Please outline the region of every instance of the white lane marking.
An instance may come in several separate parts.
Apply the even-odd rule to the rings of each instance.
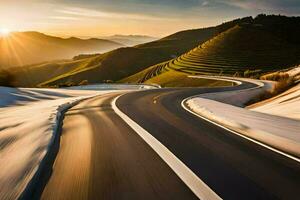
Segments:
[[[232,133],[250,141],[266,148],[277,153],[289,158],[297,162],[300,162],[300,159],[298,158],[281,151],[265,144],[254,139],[237,132],[226,127],[211,120],[189,109],[184,103],[193,97],[188,97],[181,102],[181,106],[187,111],[198,117],[203,119],[211,123],[228,131]]]
[[[112,104],[112,108],[118,116],[119,115],[146,143],[168,164],[168,165],[178,176],[192,191],[199,199],[206,200],[219,200],[222,199],[197,176],[180,160],[168,149],[154,137],[148,132],[139,125],[120,110],[117,108],[116,103],[117,99],[123,95],[120,95],[113,100],[111,104]]]

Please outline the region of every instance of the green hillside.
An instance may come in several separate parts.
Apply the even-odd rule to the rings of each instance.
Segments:
[[[36,65],[27,66],[20,68],[19,67],[10,69],[13,75],[14,73],[15,81],[15,86],[26,86],[31,87],[36,86],[40,86],[41,81],[46,80],[50,82],[53,80],[59,79],[65,76],[70,76],[77,73],[83,72],[86,70],[90,70],[99,67],[99,59],[102,59],[103,55],[97,55],[99,56],[94,56],[82,59],[75,59],[71,61],[60,61],[48,63],[43,63]]]
[[[290,18],[270,16],[271,20],[266,16],[257,16],[251,23],[241,23],[223,32],[199,46],[178,57],[167,62],[161,63],[153,66],[136,74],[122,80],[121,82],[138,82],[155,83],[163,85],[170,82],[168,80],[176,74],[194,75],[194,74],[205,75],[221,75],[256,76],[264,73],[278,70],[297,65],[300,63],[300,38],[294,36],[295,33],[299,32],[299,28],[295,28],[292,32],[289,32],[289,28],[294,25],[299,24],[299,18]],[[284,33],[282,30],[283,25],[286,27]],[[281,20],[288,22],[281,23],[277,22]],[[277,25],[277,29],[273,28]]]

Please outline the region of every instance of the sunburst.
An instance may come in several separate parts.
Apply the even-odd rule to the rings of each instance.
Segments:
[[[0,35],[3,36],[10,36],[8,35],[12,32],[7,28],[0,28]]]

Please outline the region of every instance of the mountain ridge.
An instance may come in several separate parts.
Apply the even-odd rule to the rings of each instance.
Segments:
[[[75,54],[94,53],[101,53],[118,48],[122,47],[125,45],[116,42],[102,39],[97,39],[93,38],[89,39],[82,39],[74,37],[67,38],[63,38],[55,36],[51,36],[46,34],[35,31],[29,31],[25,32],[13,32],[6,36],[0,37],[0,47],[2,54],[0,57],[0,65],[2,68],[7,67],[25,65],[48,61],[60,59],[68,59],[72,58]]]
[[[291,18],[290,25],[281,22],[286,22],[288,18],[277,16],[271,16],[259,15],[249,23],[241,23],[236,25],[186,53],[172,60],[155,65],[122,80],[120,82],[143,83],[151,83],[160,84],[164,86],[173,85],[177,84],[170,82],[171,76],[174,82],[174,75],[178,77],[192,75],[232,75],[248,77],[258,77],[262,74],[295,66],[300,64],[300,38],[294,37],[294,33],[300,34],[300,28],[297,29],[297,24],[300,25],[300,18]],[[286,27],[283,30],[282,26]],[[293,31],[291,35],[291,28]]]
[[[250,17],[240,18],[212,27],[181,31],[155,41],[130,47],[124,47],[102,54],[83,55],[75,56],[73,60],[49,62],[43,64],[26,67],[22,70],[16,70],[17,82],[17,86],[46,86],[75,85],[85,80],[91,83],[117,82],[147,69],[151,68],[152,72],[149,74],[159,74],[163,68],[158,63],[173,61],[178,63],[185,59],[182,55],[186,54],[196,47],[195,55],[187,56],[194,62],[184,61],[178,69],[188,74],[202,73],[201,70],[205,68],[204,72],[210,72],[214,74],[226,73],[232,75],[236,72],[243,73],[249,70],[256,73],[256,66],[260,69],[276,67],[275,69],[289,67],[285,65],[277,66],[277,64],[297,64],[296,53],[292,59],[283,58],[279,63],[276,59],[276,55],[288,55],[284,52],[294,54],[290,49],[296,49],[300,49],[298,45],[300,32],[300,17],[289,17],[270,15],[271,16],[261,15],[254,18]],[[201,49],[201,45],[206,43],[230,29],[237,26],[243,28],[236,31],[237,35],[229,38],[225,44],[230,44],[223,53],[218,55],[216,60],[214,57],[221,48],[208,48],[212,49],[204,53]],[[270,58],[273,63],[263,66],[254,64],[250,66],[251,63],[257,59],[256,48],[260,48],[263,52],[259,58],[260,61],[266,61]],[[239,54],[231,54],[230,45],[235,48],[238,52],[243,49],[244,59],[236,60],[231,57]],[[43,73],[43,69],[59,71],[61,73],[49,74]],[[31,77],[28,81],[24,81],[23,77]],[[285,45],[281,46],[282,42],[279,41],[286,41]],[[268,41],[268,44],[264,47],[264,41]],[[291,48],[292,42],[297,46]],[[208,52],[211,57],[205,57]],[[195,65],[188,68],[186,68],[187,65]],[[252,38],[248,37],[248,30]],[[276,51],[272,51],[273,46]],[[247,48],[252,50],[247,52]],[[234,66],[231,70],[229,66]],[[136,79],[132,82],[140,81]],[[240,39],[234,38],[235,37],[240,37]],[[268,57],[268,53],[272,56]],[[265,64],[263,62],[257,64]],[[148,78],[152,76],[147,75]]]

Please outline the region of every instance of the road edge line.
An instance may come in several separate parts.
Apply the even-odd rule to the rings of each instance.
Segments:
[[[222,199],[191,170],[179,159],[166,147],[154,137],[147,131],[130,118],[117,107],[116,102],[123,94],[118,96],[113,100],[111,104],[114,111],[119,117],[123,120],[143,139],[162,159],[177,175],[191,190],[199,199],[208,200],[218,200]]]
[[[245,139],[254,143],[270,150],[281,155],[293,160],[300,163],[300,159],[284,152],[280,150],[263,143],[240,133],[229,128],[211,120],[195,112],[188,108],[185,104],[185,102],[192,98],[194,98],[194,96],[184,99],[181,103],[181,106],[187,111],[192,114],[206,121],[224,129],[228,131]],[[196,96],[198,96],[197,94]]]

